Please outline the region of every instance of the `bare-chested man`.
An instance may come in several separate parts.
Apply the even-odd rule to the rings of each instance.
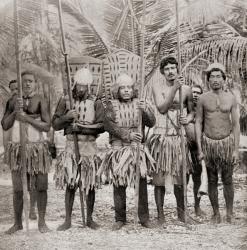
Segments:
[[[178,218],[180,221],[184,221],[184,199],[182,177],[182,169],[181,136],[180,138],[181,130],[180,123],[186,124],[192,121],[194,117],[192,97],[191,89],[189,86],[181,85],[183,81],[183,77],[178,77],[178,63],[174,57],[169,56],[163,59],[160,64],[160,73],[165,76],[166,84],[158,82],[153,85],[153,94],[155,103],[158,110],[157,117],[157,122],[155,126],[153,135],[150,138],[148,143],[152,155],[157,162],[157,167],[156,172],[153,177],[153,183],[155,187],[154,191],[158,214],[158,221],[161,225],[164,221],[164,215],[163,208],[166,182],[171,176],[174,187],[174,193],[176,198]],[[179,102],[179,88],[182,86],[182,99],[184,106],[184,111],[187,111],[187,116],[184,112],[181,116],[179,111],[180,107]],[[187,145],[186,146],[186,150],[188,150]]]
[[[224,189],[224,196],[226,203],[226,221],[231,222],[233,210],[233,202],[234,194],[232,178],[234,164],[238,163],[238,152],[240,132],[239,119],[237,111],[237,103],[235,98],[232,93],[223,91],[223,85],[226,78],[224,66],[218,63],[213,63],[208,67],[207,74],[207,79],[209,82],[211,90],[200,97],[197,107],[196,122],[196,134],[198,149],[198,156],[199,160],[205,158],[207,168],[209,185],[209,196],[214,213],[212,219],[213,222],[220,223],[221,219],[219,210],[218,197],[218,191],[217,187],[218,183],[218,174],[220,171]]]
[[[49,231],[49,230],[45,222],[45,217],[47,201],[48,176],[48,172],[50,164],[50,156],[47,143],[44,139],[42,132],[48,132],[50,128],[50,118],[47,104],[43,98],[38,94],[36,92],[36,80],[32,72],[26,71],[22,73],[23,99],[15,96],[9,100],[9,104],[6,109],[2,122],[2,126],[4,130],[8,130],[12,128],[11,138],[7,146],[6,152],[7,162],[11,169],[13,188],[14,224],[6,233],[11,234],[23,228],[22,223],[23,199],[23,191],[21,174],[20,153],[20,144],[19,123],[23,121],[26,135],[25,152],[25,157],[23,161],[26,163],[28,182],[28,190],[37,190],[38,223],[39,231],[43,233]],[[23,108],[24,113],[20,113],[21,108]]]
[[[29,219],[34,220],[38,219],[37,218],[37,216],[35,212],[35,207],[37,200],[36,190],[31,190],[29,191],[30,197],[30,204],[29,215]],[[8,112],[10,103],[12,102],[12,100],[16,98],[18,93],[18,84],[16,80],[14,79],[9,82],[9,88],[11,92],[11,96],[7,102],[6,104],[5,111],[6,112]],[[8,143],[11,140],[12,130],[13,127],[8,130],[3,130],[3,139],[4,149],[6,153]],[[5,163],[6,161],[6,154],[5,155]]]

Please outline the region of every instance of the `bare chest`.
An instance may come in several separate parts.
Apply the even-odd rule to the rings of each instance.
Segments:
[[[214,95],[210,95],[212,96],[208,96],[207,100],[205,102],[205,111],[208,112],[215,112],[228,113],[231,111],[232,105],[231,98],[228,97],[230,96],[224,95],[220,96]]]
[[[34,98],[36,97],[28,99],[23,99],[23,106],[24,104],[23,108],[24,112],[26,112],[28,114],[41,114],[41,100],[38,98]]]

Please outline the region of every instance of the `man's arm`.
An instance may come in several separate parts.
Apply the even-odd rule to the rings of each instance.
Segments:
[[[11,100],[10,98],[7,102],[5,109],[4,115],[2,119],[1,124],[4,131],[5,129],[5,131],[9,129],[13,126],[16,116],[17,111],[14,108],[14,103],[9,100]]]
[[[196,115],[195,130],[196,135],[196,139],[198,150],[198,157],[200,161],[203,157],[202,146],[201,142],[202,134],[202,128],[204,116],[203,111],[203,102],[201,98],[199,98],[197,105]]]
[[[61,130],[68,126],[73,122],[73,118],[68,119],[70,118],[65,114],[67,114],[66,101],[67,100],[63,97],[61,97],[58,103],[54,114],[52,118],[52,126],[56,131]]]
[[[191,123],[194,120],[195,114],[193,101],[193,97],[191,88],[186,86],[187,88],[186,87],[187,101],[187,123]]]
[[[234,140],[234,154],[236,154],[236,157],[235,155],[233,156],[238,158],[239,143],[240,137],[240,132],[239,115],[237,109],[237,102],[235,96],[233,96],[233,105],[231,111],[232,128],[233,132]]]
[[[146,106],[144,110],[142,112],[143,115],[142,116],[143,125],[144,125],[151,128],[152,127],[155,125],[156,119],[154,113],[154,111],[150,104],[147,102],[146,101]]]
[[[116,122],[115,121],[115,115],[113,107],[111,103],[112,102],[108,102],[105,112],[104,119],[104,127],[107,132],[116,137],[127,142],[130,142],[130,131],[126,129],[120,128]]]

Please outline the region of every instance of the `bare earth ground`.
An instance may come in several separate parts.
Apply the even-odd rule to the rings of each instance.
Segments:
[[[96,231],[81,227],[81,221],[78,192],[75,201],[73,215],[73,224],[72,228],[64,232],[57,232],[56,227],[64,221],[64,190],[56,190],[50,173],[50,181],[48,197],[47,217],[47,223],[52,232],[45,234],[39,233],[36,221],[30,221],[30,232],[28,237],[24,229],[11,236],[3,234],[12,225],[13,219],[12,196],[12,190],[10,177],[10,173],[1,173],[0,179],[0,249],[8,250],[15,249],[48,250],[79,249],[120,249],[197,249],[221,249],[225,250],[232,249],[247,249],[247,198],[246,194],[247,188],[246,174],[235,174],[234,180],[235,188],[234,215],[233,224],[228,224],[224,222],[218,225],[210,224],[211,208],[207,195],[202,198],[201,207],[206,212],[206,216],[201,219],[195,217],[193,209],[192,182],[188,187],[188,204],[189,222],[187,226],[178,222],[176,218],[175,199],[173,194],[167,194],[165,198],[165,204],[166,222],[164,227],[159,227],[152,229],[147,229],[143,228],[139,225],[135,228],[133,220],[134,216],[134,194],[133,189],[127,189],[127,214],[128,224],[119,231],[115,232],[111,232],[111,227],[114,220],[114,216],[112,192],[112,186],[106,185],[97,191],[96,196],[94,219],[102,226]],[[149,185],[148,187],[150,216],[153,223],[156,223],[156,218],[157,214],[154,200],[153,187]],[[219,193],[221,212],[222,218],[225,215],[222,185],[219,188]]]

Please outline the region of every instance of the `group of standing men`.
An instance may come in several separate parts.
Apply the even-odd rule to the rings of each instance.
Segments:
[[[176,198],[178,219],[183,222],[185,217],[184,210],[183,172],[181,146],[181,124],[185,127],[187,138],[185,145],[188,177],[191,172],[194,183],[195,213],[200,216],[201,212],[199,204],[201,199],[197,196],[200,183],[201,167],[200,160],[205,159],[208,174],[209,196],[214,211],[213,220],[218,223],[221,219],[219,211],[217,186],[218,182],[218,173],[221,173],[226,204],[227,221],[231,223],[234,196],[232,178],[234,164],[238,162],[239,126],[236,98],[229,92],[223,91],[223,84],[226,77],[224,68],[221,64],[215,63],[211,64],[207,71],[207,79],[210,85],[210,91],[203,93],[202,88],[197,85],[191,88],[183,84],[183,79],[178,73],[178,63],[174,57],[165,57],[160,64],[160,73],[165,76],[166,83],[155,83],[152,88],[154,101],[157,110],[156,114],[149,102],[138,98],[133,79],[127,73],[121,73],[117,80],[113,95],[116,98],[104,104],[91,93],[90,89],[93,79],[91,72],[84,68],[77,71],[74,77],[74,83],[72,87],[74,107],[70,109],[67,96],[61,97],[51,121],[46,102],[35,91],[36,80],[32,72],[27,71],[22,73],[23,91],[23,99],[13,95],[8,102],[2,122],[2,126],[4,130],[12,129],[12,138],[7,147],[7,160],[11,169],[14,193],[13,198],[15,221],[14,225],[6,232],[10,234],[22,229],[22,218],[23,196],[22,183],[20,171],[20,142],[13,133],[19,130],[13,129],[20,121],[25,124],[27,141],[25,146],[27,152],[25,160],[27,166],[28,186],[30,190],[37,190],[38,224],[40,232],[45,232],[49,230],[45,223],[45,216],[47,200],[47,175],[50,163],[47,142],[43,139],[42,132],[48,132],[51,124],[55,130],[63,130],[66,137],[66,147],[57,164],[57,169],[62,170],[64,183],[66,187],[65,196],[65,208],[66,214],[65,221],[57,230],[66,230],[71,227],[71,218],[75,193],[79,186],[82,208],[86,200],[87,216],[86,225],[94,230],[99,226],[92,218],[95,199],[95,189],[97,185],[97,173],[105,171],[112,176],[115,213],[115,222],[112,230],[119,230],[126,222],[126,186],[134,183],[137,177],[136,170],[137,155],[139,155],[140,177],[138,208],[138,215],[142,226],[150,228],[148,204],[147,183],[146,178],[148,171],[152,171],[155,199],[157,208],[159,224],[163,224],[165,220],[163,208],[167,182],[171,182],[174,186],[174,194]],[[96,142],[97,135],[105,131],[109,132],[111,148],[106,154],[101,164],[98,160]],[[78,163],[75,155],[74,134],[77,135],[80,158]],[[154,127],[152,135],[145,141],[145,126]],[[180,87],[182,91],[183,113],[180,115],[179,92]],[[145,142],[138,153],[137,146]],[[142,129],[137,129],[141,120]],[[18,111],[23,108],[24,114]]]

